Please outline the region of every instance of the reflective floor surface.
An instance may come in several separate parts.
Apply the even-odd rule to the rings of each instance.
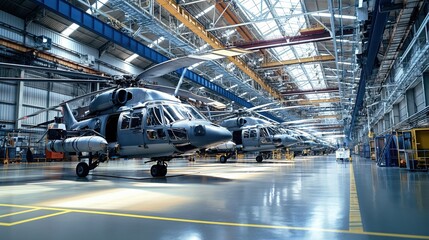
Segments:
[[[86,178],[76,178],[74,171],[76,163],[41,163],[0,165],[0,239],[10,240],[25,239],[101,239],[105,240],[118,239],[281,239],[429,239],[429,172],[411,172],[396,168],[380,168],[369,160],[355,157],[353,164],[336,161],[333,154],[328,156],[299,157],[292,161],[266,160],[260,164],[251,159],[231,161],[223,165],[212,159],[197,160],[193,163],[183,159],[170,161],[166,178],[151,178],[149,171],[151,164],[144,164],[142,160],[118,160],[102,164]]]

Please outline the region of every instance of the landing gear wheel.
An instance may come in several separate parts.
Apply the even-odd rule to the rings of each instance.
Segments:
[[[89,167],[87,163],[85,162],[82,162],[78,163],[78,164],[76,168],[76,173],[78,177],[86,177],[88,175],[89,171]]]
[[[220,159],[219,159],[221,163],[226,163],[227,161],[227,157],[224,155],[220,156]]]
[[[162,177],[166,176],[167,172],[167,166],[165,165],[160,165],[156,164],[158,165],[153,165],[151,168],[150,172],[151,172],[152,177]]]
[[[165,177],[167,173],[167,166],[165,165],[159,165],[161,170],[161,175],[159,176]]]
[[[259,154],[256,158],[256,161],[259,163],[263,161],[263,157],[260,155]]]

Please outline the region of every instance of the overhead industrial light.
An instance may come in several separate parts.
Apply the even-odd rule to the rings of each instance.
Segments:
[[[349,19],[355,20],[356,18],[356,16],[344,15],[334,14],[335,19],[336,18]],[[327,13],[318,12],[310,14],[314,16],[325,17],[331,17],[332,14],[331,13]]]
[[[123,61],[125,61],[125,62],[129,63],[135,59],[139,56],[138,54],[134,54],[132,55]]]
[[[252,101],[258,98],[256,95],[255,97],[254,97],[248,100],[251,101]]]
[[[68,36],[81,26],[77,25],[79,24],[72,23],[74,24],[71,25],[63,31],[60,33],[65,36]]]

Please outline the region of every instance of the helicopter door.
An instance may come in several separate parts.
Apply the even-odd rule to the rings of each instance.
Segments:
[[[267,128],[264,127],[259,129],[260,137],[261,144],[266,144],[264,145],[272,144],[272,136],[269,132]]]
[[[168,145],[168,140],[167,135],[165,129],[165,122],[161,108],[160,104],[159,106],[149,107],[147,108],[147,112],[145,122],[145,130],[144,135],[145,143],[149,146],[148,151],[157,151],[157,148],[165,149],[164,143]]]
[[[125,150],[125,154],[129,154],[131,155],[137,151],[138,151],[138,147],[143,146],[144,142],[143,143],[142,124],[142,112],[132,112],[134,113],[126,112],[122,112],[119,119],[118,128],[119,128],[118,135],[118,141],[121,147]]]
[[[259,146],[258,134],[257,133],[257,128],[251,128],[243,130],[243,146],[253,146],[251,147]]]
[[[233,131],[233,142],[237,144],[237,145],[241,145],[243,143],[242,138],[242,130],[238,130],[240,131]]]

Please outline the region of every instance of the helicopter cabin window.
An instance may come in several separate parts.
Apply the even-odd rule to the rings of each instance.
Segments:
[[[131,117],[131,128],[141,128],[142,120],[142,113],[133,113]]]
[[[123,114],[122,118],[121,129],[125,129],[129,128],[131,118],[130,120],[130,114],[128,113],[125,114]]]
[[[148,108],[147,115],[147,125],[149,126],[162,125],[162,114],[160,108],[160,106],[155,106],[157,107]]]
[[[243,130],[243,138],[249,138],[249,130]]]
[[[250,129],[250,133],[249,134],[250,138],[256,138],[257,137],[257,133],[256,129]]]

